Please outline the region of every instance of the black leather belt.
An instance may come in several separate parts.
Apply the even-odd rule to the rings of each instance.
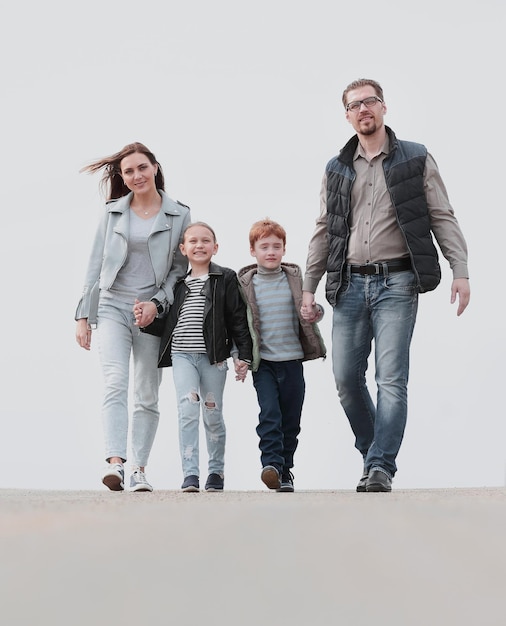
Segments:
[[[385,273],[384,270],[386,265],[387,274],[388,273],[411,270],[412,268],[410,259],[403,259],[399,260],[386,261],[379,263],[371,263],[363,265],[347,265],[346,267],[353,273],[358,273],[362,275],[381,275]]]

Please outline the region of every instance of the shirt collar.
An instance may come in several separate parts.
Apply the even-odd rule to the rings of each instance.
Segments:
[[[366,154],[359,140],[356,148],[353,159],[355,162],[359,157],[366,158]],[[381,149],[381,153],[387,155],[390,150],[390,142],[388,134],[386,134],[384,142]]]

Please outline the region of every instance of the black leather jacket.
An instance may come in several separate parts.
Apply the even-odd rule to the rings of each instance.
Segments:
[[[211,364],[222,362],[231,356],[232,346],[236,346],[239,359],[252,361],[252,342],[248,327],[246,308],[245,304],[240,294],[238,281],[236,273],[231,269],[211,263],[209,270],[209,277],[204,286],[203,290],[206,296],[204,311],[203,331],[207,354]],[[183,277],[174,286],[174,301],[165,317],[156,320],[143,331],[161,337],[158,367],[172,366],[171,353],[171,343],[173,332],[177,323],[179,312],[189,290]]]

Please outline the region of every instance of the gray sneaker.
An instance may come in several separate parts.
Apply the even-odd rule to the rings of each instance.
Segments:
[[[120,491],[124,490],[124,468],[122,464],[118,463],[111,463],[108,467],[102,478],[103,484],[107,486],[110,490],[115,491]]]
[[[153,488],[147,480],[143,471],[141,471],[140,467],[134,467],[130,479],[130,491],[135,492],[152,492]]]

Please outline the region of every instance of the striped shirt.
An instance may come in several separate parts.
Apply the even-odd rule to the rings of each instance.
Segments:
[[[261,341],[260,346],[260,357],[265,360],[278,362],[301,359],[305,356],[299,339],[299,322],[292,295],[286,275],[282,270],[271,272],[263,271],[259,268],[253,279],[256,300],[259,311]]]
[[[185,281],[189,291],[186,296],[179,313],[178,320],[173,333],[171,349],[172,353],[177,352],[206,353],[206,347],[203,332],[203,321],[205,301],[206,299],[203,293],[203,288],[208,278],[208,275],[195,278],[187,277]]]

